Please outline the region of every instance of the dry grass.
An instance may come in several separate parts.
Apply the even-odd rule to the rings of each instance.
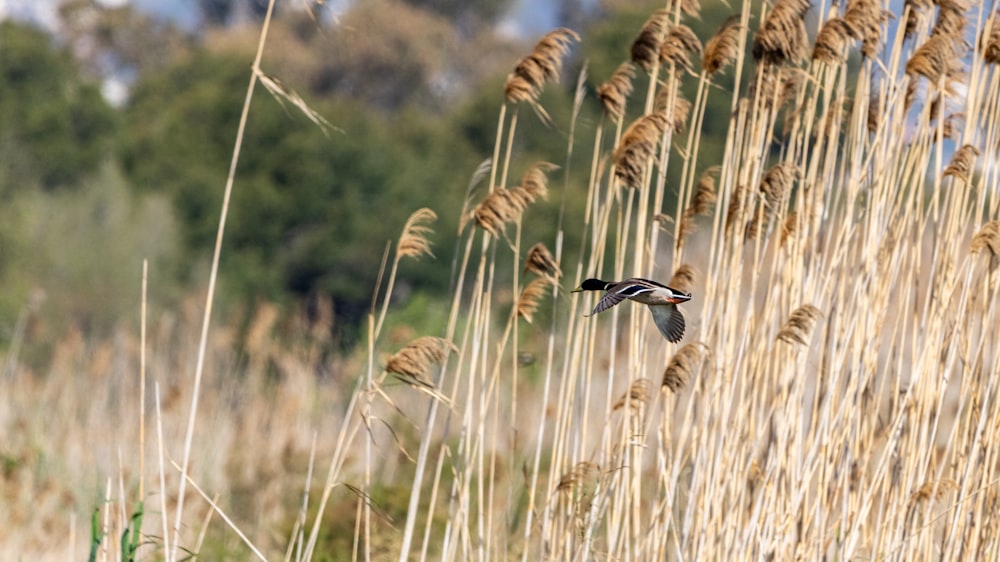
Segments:
[[[1000,437],[1000,306],[998,302],[1000,101],[991,16],[956,4],[934,7],[910,3],[904,24],[913,39],[879,47],[884,17],[870,2],[848,3],[836,37],[808,62],[803,1],[780,0],[768,12],[753,39],[745,37],[750,5],[708,45],[698,77],[659,68],[662,42],[684,11],[680,5],[652,15],[632,50],[637,65],[660,78],[636,101],[622,74],[609,80],[606,113],[618,129],[606,138],[600,125],[586,195],[586,217],[568,217],[563,228],[582,228],[585,242],[578,263],[561,263],[561,244],[520,252],[521,212],[542,201],[549,167],[529,169],[518,187],[506,185],[508,163],[471,215],[480,227],[460,231],[455,286],[446,327],[407,346],[383,330],[397,269],[390,267],[385,292],[372,303],[365,358],[331,366],[311,325],[277,339],[276,317],[260,310],[252,323],[251,361],[240,368],[224,353],[236,335],[216,327],[189,472],[202,489],[221,492],[210,528],[235,537],[221,518],[225,511],[267,557],[306,560],[317,557],[331,515],[349,519],[355,559],[538,560],[855,560],[978,560],[995,558],[1000,544],[1000,459],[993,445]],[[24,398],[0,403],[0,426],[7,436],[3,492],[16,526],[47,529],[44,535],[2,533],[7,552],[80,552],[86,523],[65,514],[83,482],[101,507],[111,537],[123,529],[134,495],[138,402],[134,337],[94,345],[71,333],[61,344],[44,379],[21,373],[2,381],[4,395]],[[679,347],[663,341],[640,306],[618,306],[609,314],[586,319],[594,295],[566,296],[554,278],[561,269],[575,283],[589,276],[666,278],[691,292],[687,338]],[[169,458],[179,454],[193,345],[173,330],[153,328],[149,373],[162,388],[162,447]],[[176,512],[177,471],[167,468],[148,496],[145,555],[158,558],[164,545],[158,515]],[[700,155],[700,134],[708,95],[730,97],[729,132],[723,154]],[[196,548],[208,504],[192,494],[181,516],[180,547]],[[393,262],[426,254],[424,220],[417,215],[404,228]],[[519,65],[528,102],[556,64],[542,55]],[[942,100],[959,105],[966,124],[955,147],[944,144]],[[684,112],[686,139],[677,126],[677,80],[697,80],[698,93]],[[509,155],[518,139],[503,105],[495,155]],[[733,93],[706,86],[732,63],[738,79]],[[961,57],[956,28],[977,33],[976,57]],[[510,287],[496,275],[497,255],[508,252],[515,263]],[[627,103],[638,103],[644,115],[623,133],[620,118]],[[679,186],[666,186],[662,171],[673,164],[685,170]],[[383,368],[420,381],[421,385],[388,385]],[[852,48],[864,55],[859,74],[842,66]],[[760,62],[749,84],[738,70],[750,55]],[[390,524],[384,511],[399,496],[408,504]],[[564,54],[568,33],[537,47]],[[325,479],[307,477],[313,466],[328,466]],[[115,557],[115,541],[105,540],[106,557]],[[697,215],[703,229],[682,225]],[[232,539],[244,559],[252,551]],[[81,466],[87,480],[69,476]],[[551,322],[538,322],[545,305]],[[37,403],[54,414],[37,416]],[[391,485],[391,498],[374,493]]]

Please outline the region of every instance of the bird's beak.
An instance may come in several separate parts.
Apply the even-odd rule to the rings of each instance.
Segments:
[[[582,292],[583,291],[582,287],[578,287],[570,291],[573,293]]]

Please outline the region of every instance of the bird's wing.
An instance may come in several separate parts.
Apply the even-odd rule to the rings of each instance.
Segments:
[[[599,301],[591,314],[595,315],[614,306],[627,299],[643,293],[652,292],[654,288],[639,284],[625,283],[621,283],[611,287],[603,297]]]
[[[683,336],[685,329],[685,320],[683,315],[674,303],[664,305],[649,305],[654,322],[661,333],[667,340],[673,343],[679,342]]]

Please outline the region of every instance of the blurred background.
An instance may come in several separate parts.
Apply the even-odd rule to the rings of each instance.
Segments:
[[[504,76],[542,33],[555,26],[566,25],[585,35],[560,86],[545,92],[554,124],[545,128],[534,115],[522,120],[519,160],[548,160],[563,166],[576,76],[588,65],[584,86],[593,91],[627,55],[627,44],[657,3],[580,0],[459,2],[454,0],[341,1],[332,2],[280,1],[262,65],[264,71],[298,94],[334,127],[326,132],[261,88],[252,108],[223,252],[221,318],[246,318],[261,301],[276,305],[282,312],[329,316],[336,344],[348,349],[358,341],[357,324],[367,310],[386,242],[395,238],[409,213],[429,205],[441,218],[435,229],[439,240],[452,240],[472,172],[491,153]],[[216,231],[222,193],[251,62],[267,4],[264,0],[91,1],[37,2],[0,1],[0,345],[10,345],[20,324],[26,331],[18,359],[24,367],[44,371],[51,344],[71,330],[100,338],[137,319],[142,259],[150,260],[150,310],[171,308],[202,289]],[[397,292],[401,303],[425,304],[448,293],[449,266],[427,260],[405,266]],[[525,217],[529,226],[551,245],[562,206],[584,204],[555,186],[554,202]],[[599,116],[599,103],[589,95],[577,124],[588,140]],[[708,34],[729,12],[721,4],[703,11]],[[591,156],[585,145],[577,147],[582,163]],[[446,265],[452,249],[437,247]]]

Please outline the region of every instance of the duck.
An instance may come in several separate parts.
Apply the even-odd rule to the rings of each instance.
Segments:
[[[616,282],[590,278],[583,281],[581,285],[571,292],[592,291],[606,291],[589,316],[597,315],[627,299],[647,305],[652,315],[654,323],[662,335],[670,342],[677,343],[682,339],[685,329],[685,318],[676,305],[690,300],[692,295],[652,280],[635,277]]]

